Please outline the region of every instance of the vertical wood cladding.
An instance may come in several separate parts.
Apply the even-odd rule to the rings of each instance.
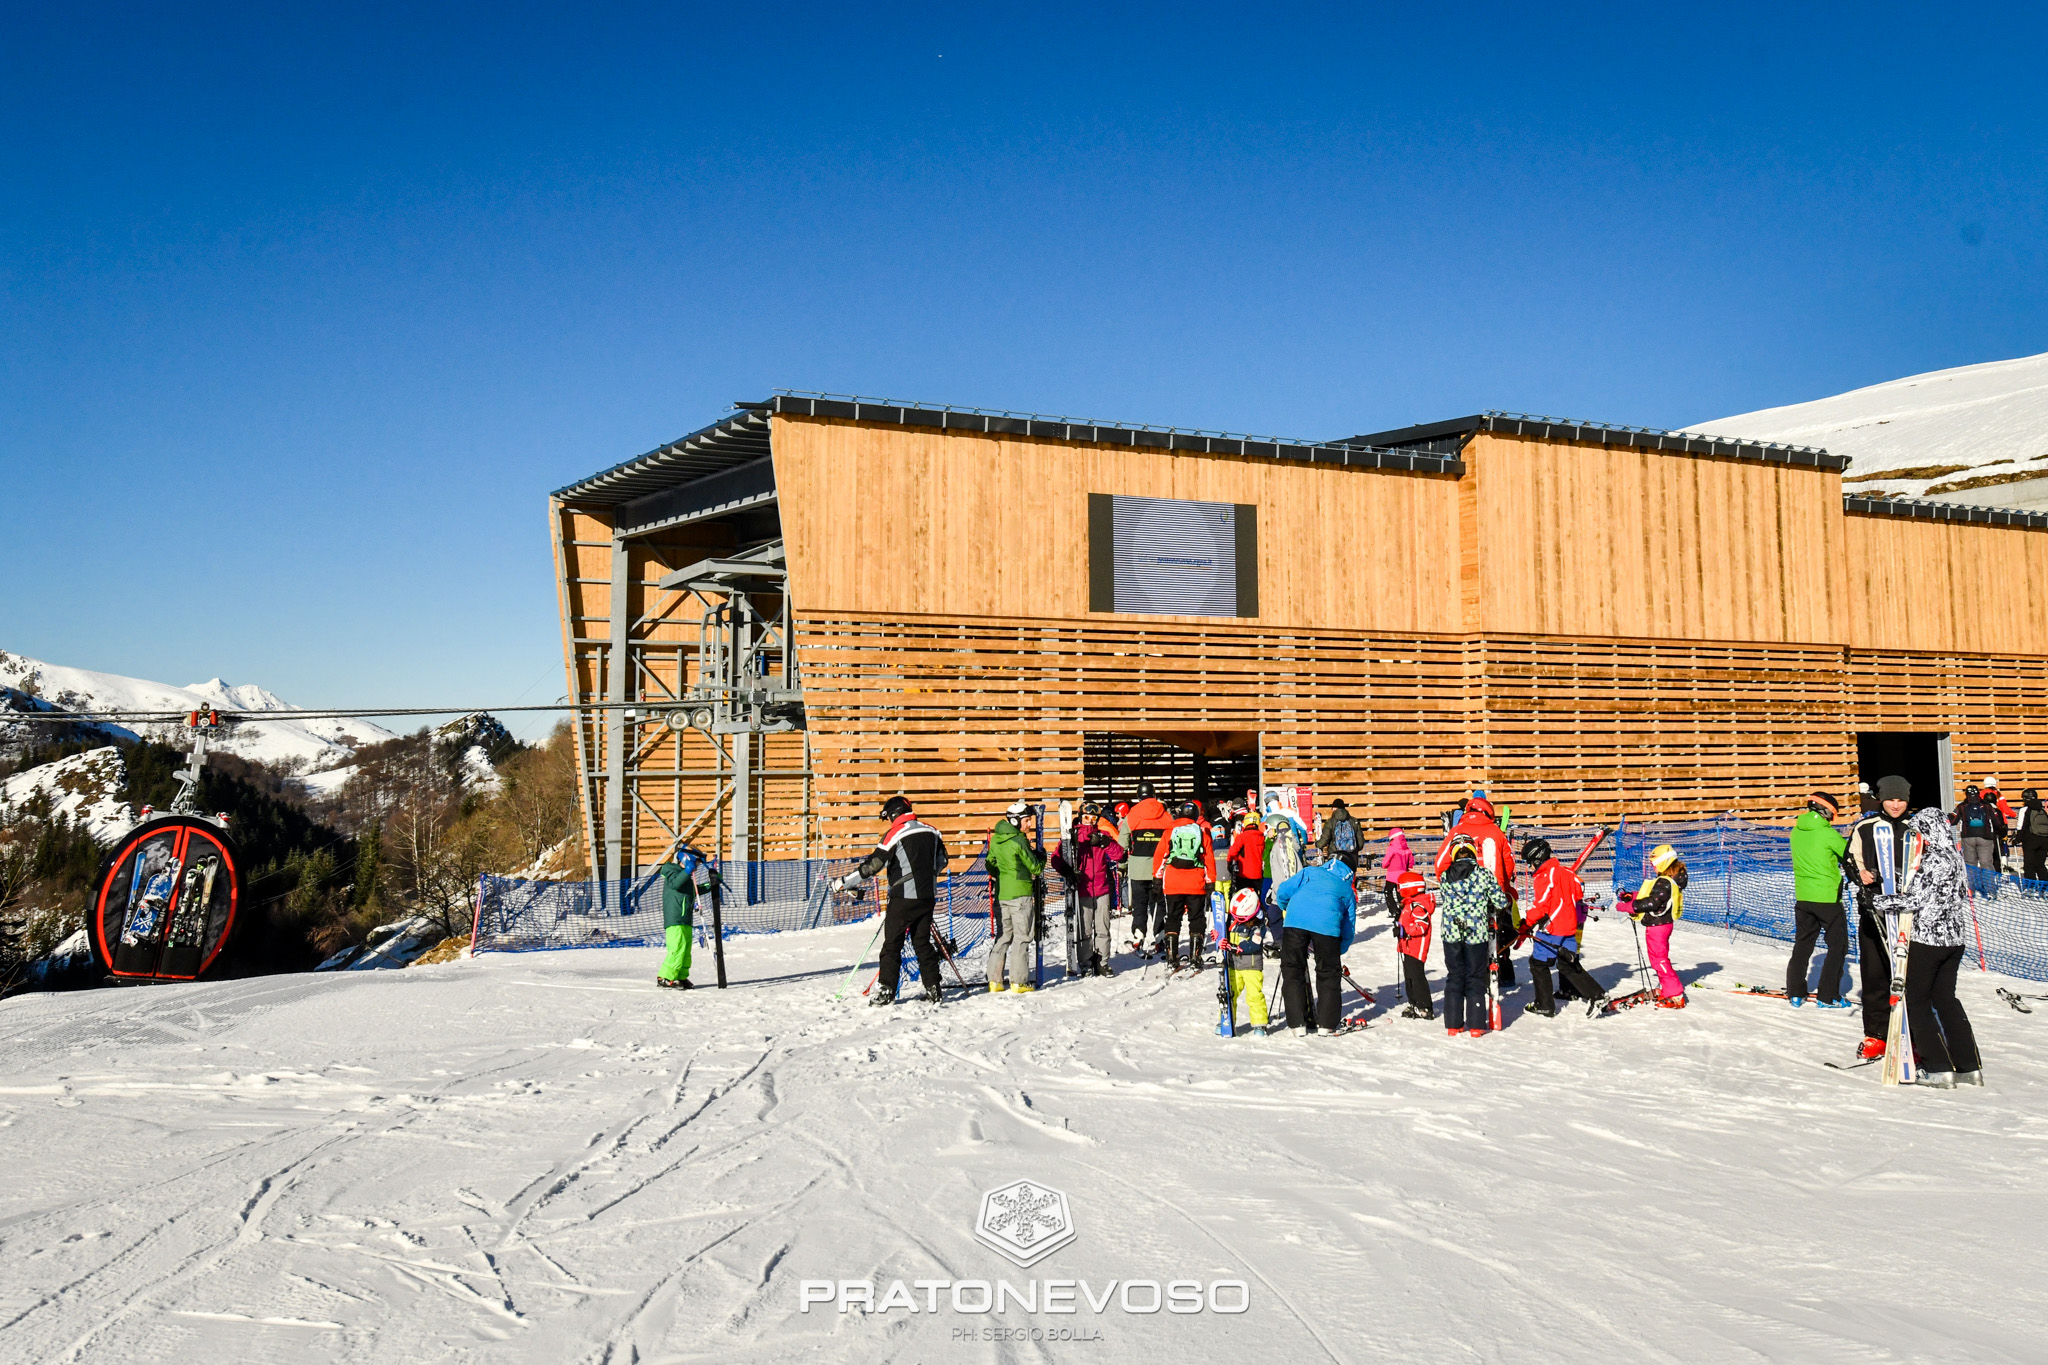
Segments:
[[[1480,434],[1467,445],[1463,478],[777,416],[771,438],[817,777],[817,841],[841,853],[872,842],[881,799],[904,791],[961,851],[976,847],[1011,798],[1079,794],[1088,732],[1150,736],[1217,751],[1262,736],[1266,779],[1312,783],[1322,800],[1341,795],[1373,825],[1425,826],[1430,814],[1480,786],[1530,820],[1565,822],[1738,813],[1783,819],[1812,791],[1853,792],[1858,731],[1950,732],[1958,781],[1998,775],[2010,791],[2048,776],[2047,536],[2026,530],[1844,514],[1835,472]],[[1257,620],[1116,615],[1089,554],[1110,494],[1220,501],[1256,508]],[[612,551],[602,518],[557,511],[565,638],[572,694],[600,697]],[[636,543],[629,578],[651,640],[682,638],[653,584],[667,568],[719,547],[702,534]],[[767,856],[796,856],[795,783],[771,793]],[[694,736],[640,749],[640,769],[698,767]],[[709,797],[710,781],[681,777],[657,799],[687,820]],[[635,695],[688,680],[658,655]],[[586,720],[587,755],[603,754],[597,720]],[[797,768],[790,736],[771,761]]]

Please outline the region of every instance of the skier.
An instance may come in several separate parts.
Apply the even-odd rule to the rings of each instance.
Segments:
[[[1485,978],[1495,935],[1494,923],[1511,912],[1506,893],[1481,862],[1479,846],[1469,835],[1446,841],[1450,855],[1440,876],[1436,898],[1442,931],[1446,979],[1444,1016],[1448,1035],[1480,1037],[1488,1031],[1490,1020]]]
[[[1263,852],[1263,883],[1266,889],[1268,938],[1266,947],[1267,957],[1279,956],[1282,937],[1282,916],[1280,907],[1272,896],[1273,890],[1302,870],[1304,863],[1302,855],[1303,842],[1300,824],[1276,805],[1269,808],[1260,825],[1265,836]]]
[[[2025,788],[2021,793],[2023,804],[2015,819],[2016,834],[2023,858],[2022,879],[2035,882],[2048,881],[2048,811],[2035,788]]]
[[[1958,1083],[1983,1085],[1981,1062],[1969,1019],[1955,993],[1957,973],[1966,945],[1965,868],[1948,822],[1936,807],[1917,811],[1906,824],[1915,837],[1917,864],[1896,895],[1879,896],[1879,909],[1889,914],[1911,912],[1912,922],[1904,991],[1911,1043],[1918,1068],[1917,1084],[1950,1089]]]
[[[1240,1030],[1248,1028],[1268,1029],[1270,1022],[1266,1005],[1263,976],[1263,937],[1262,902],[1258,892],[1246,886],[1235,892],[1229,902],[1225,947],[1232,990],[1231,1015]]]
[[[1670,961],[1669,942],[1676,920],[1683,915],[1683,893],[1690,877],[1684,863],[1670,844],[1659,844],[1650,854],[1653,876],[1644,882],[1625,911],[1643,927],[1646,952],[1659,980],[1658,1006],[1664,1008],[1685,1008],[1689,1002],[1684,987]]]
[[[1557,1012],[1549,964],[1556,960],[1560,979],[1568,988],[1572,998],[1590,1000],[1589,1014],[1597,1013],[1606,998],[1595,980],[1583,968],[1577,946],[1585,888],[1579,877],[1556,856],[1547,840],[1532,837],[1521,848],[1521,861],[1534,868],[1533,908],[1527,922],[1527,932],[1536,944],[1530,961],[1536,1000],[1531,1012],[1554,1018]]]
[[[1826,947],[1819,983],[1820,1008],[1841,1010],[1850,1007],[1841,987],[1846,948],[1847,926],[1841,896],[1847,839],[1832,826],[1839,809],[1831,796],[1817,791],[1810,796],[1807,809],[1796,819],[1790,838],[1795,886],[1795,941],[1787,969],[1786,996],[1794,1008],[1803,1005],[1807,995],[1809,962],[1816,939],[1825,933]]]
[[[656,979],[657,987],[691,989],[690,972],[694,932],[694,914],[697,897],[712,891],[719,881],[717,872],[709,867],[699,849],[685,847],[680,861],[672,857],[657,868],[662,885],[662,903],[666,951]]]
[[[1245,811],[1238,832],[1230,839],[1225,858],[1227,875],[1233,889],[1251,889],[1263,905],[1266,889],[1264,870],[1266,836],[1256,811]]]
[[[1500,916],[1497,931],[1497,981],[1503,993],[1517,985],[1509,949],[1518,933],[1515,899],[1516,864],[1506,835],[1497,822],[1497,810],[1485,795],[1476,795],[1464,802],[1463,813],[1445,836],[1434,867],[1440,882],[1448,869],[1458,840],[1469,840],[1483,869],[1491,873],[1508,900],[1508,910]]]
[[[1335,858],[1353,870],[1357,868],[1364,841],[1363,832],[1356,818],[1352,816],[1344,800],[1337,798],[1332,801],[1329,816],[1324,822],[1317,846],[1325,861]]]
[[[1342,954],[1350,948],[1355,935],[1356,905],[1349,868],[1336,861],[1304,868],[1275,887],[1272,896],[1283,912],[1281,975],[1289,1030],[1297,1036],[1315,1032],[1333,1033],[1339,1028],[1342,985]],[[1315,964],[1314,1015],[1309,1018],[1308,967],[1311,956]]]
[[[1403,1011],[1404,1018],[1432,1020],[1436,1017],[1426,971],[1435,901],[1427,889],[1422,875],[1411,868],[1401,874],[1395,884],[1398,907],[1396,929],[1407,1004]]]
[[[1130,906],[1133,951],[1148,952],[1147,925],[1151,928],[1152,946],[1155,950],[1165,922],[1163,894],[1153,872],[1156,850],[1173,821],[1149,780],[1139,786],[1139,801],[1132,806],[1120,825],[1120,842],[1131,856],[1126,868]]]
[[[1981,793],[1979,786],[1969,785],[1952,818],[1959,828],[1961,857],[1972,870],[1969,878],[1971,889],[1980,894],[1991,894],[1999,871],[1999,847],[2007,833],[2006,823],[1996,804]]]
[[[1153,872],[1167,904],[1161,938],[1168,965],[1177,970],[1183,965],[1179,950],[1179,932],[1184,917],[1189,931],[1189,951],[1186,964],[1198,971],[1207,966],[1203,952],[1210,887],[1217,877],[1213,843],[1205,825],[1198,819],[1198,806],[1187,801],[1164,839],[1155,846]]]
[[[834,892],[850,889],[887,869],[888,892],[879,975],[870,1004],[887,1006],[896,1000],[903,944],[907,936],[916,955],[926,1002],[940,1001],[940,952],[933,939],[933,914],[939,880],[945,873],[950,857],[937,830],[915,818],[911,801],[897,794],[882,805],[882,818],[891,822],[881,842],[854,870],[830,883]]]
[[[1112,892],[1114,867],[1125,860],[1125,849],[1092,816],[1076,822],[1068,839],[1063,841],[1054,857],[1054,868],[1077,893],[1081,915],[1080,936],[1090,960],[1082,965],[1083,972],[1106,978],[1114,975],[1110,961]]]
[[[1415,859],[1404,831],[1398,826],[1390,831],[1388,850],[1381,864],[1385,899],[1390,913],[1398,918],[1401,912],[1401,903],[1398,889],[1403,877],[1415,866]]]
[[[1881,1058],[1886,1051],[1893,942],[1876,912],[1879,895],[1896,895],[1913,870],[1912,838],[1905,819],[1910,800],[1911,785],[1903,776],[1891,775],[1879,780],[1876,791],[1878,811],[1858,822],[1851,834],[1849,850],[1859,885],[1859,948],[1864,1036],[1859,1055],[1865,1059]]]
[[[1036,939],[1037,899],[1033,884],[1045,866],[1045,859],[1033,850],[1022,831],[1021,822],[1030,807],[1021,799],[1014,801],[991,833],[986,861],[990,876],[995,879],[1000,912],[1000,929],[989,953],[988,992],[1032,993],[1031,953]]]

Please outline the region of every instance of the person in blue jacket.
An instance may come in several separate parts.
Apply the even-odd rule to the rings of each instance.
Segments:
[[[1288,1030],[1297,1036],[1316,1032],[1335,1033],[1340,1023],[1339,1003],[1342,984],[1342,955],[1354,942],[1356,903],[1350,868],[1336,860],[1307,867],[1278,885],[1271,896],[1283,913],[1281,956],[1282,985]],[[1307,968],[1311,954],[1315,962],[1314,1018],[1309,1020]]]

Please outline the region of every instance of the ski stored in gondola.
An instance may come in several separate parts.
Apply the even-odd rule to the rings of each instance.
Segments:
[[[233,930],[241,892],[241,856],[221,824],[198,815],[175,814],[146,821],[126,833],[103,864],[89,914],[88,935],[97,964],[113,980],[138,982],[195,980],[217,961]]]

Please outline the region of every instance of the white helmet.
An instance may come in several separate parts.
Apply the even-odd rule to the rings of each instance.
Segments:
[[[1233,893],[1228,907],[1231,920],[1234,924],[1245,925],[1255,922],[1260,918],[1261,911],[1259,893],[1251,888],[1243,888]]]

